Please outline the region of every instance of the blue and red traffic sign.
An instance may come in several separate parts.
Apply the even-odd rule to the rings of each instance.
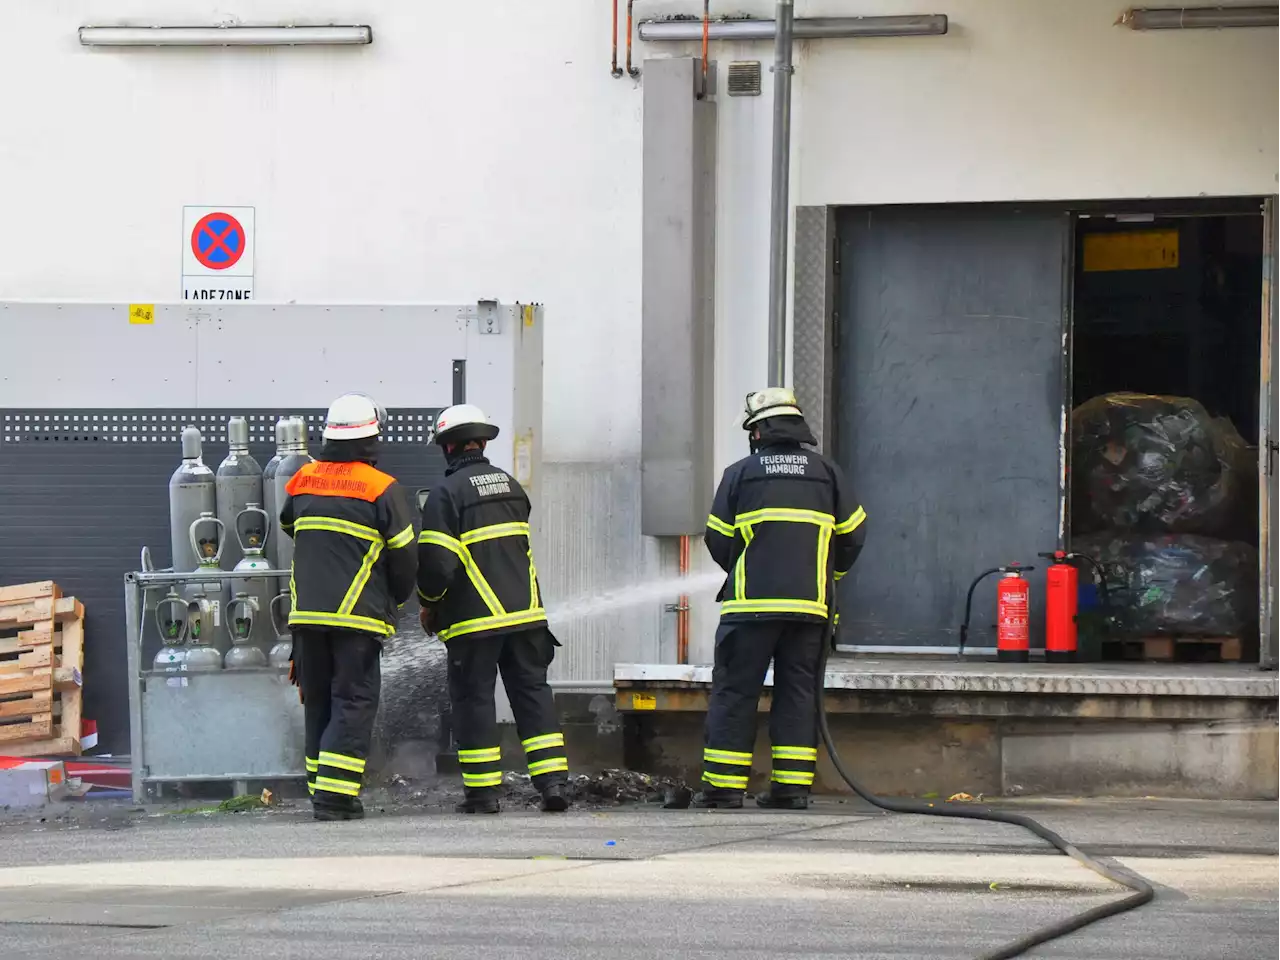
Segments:
[[[197,222],[192,232],[190,240],[193,255],[202,266],[212,270],[225,270],[235,265],[243,255],[246,245],[245,230],[239,221],[232,215],[220,212],[214,212],[206,215]]]

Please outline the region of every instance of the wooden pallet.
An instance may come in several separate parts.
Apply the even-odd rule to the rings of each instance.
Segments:
[[[1103,643],[1104,659],[1191,662],[1215,661],[1222,662],[1239,662],[1243,654],[1241,638],[1235,637],[1188,637],[1163,635],[1150,637],[1107,641]]]
[[[83,634],[83,606],[74,598],[64,598],[54,581],[44,581],[0,588],[0,754],[15,756],[40,755],[79,755],[82,706]]]

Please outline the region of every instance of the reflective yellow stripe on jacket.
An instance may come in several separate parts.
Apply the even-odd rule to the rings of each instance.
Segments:
[[[443,532],[426,530],[419,535],[418,544],[430,544],[439,546],[455,554],[459,559],[472,585],[492,614],[496,616],[505,612],[494,592],[484,577],[465,543]]]
[[[528,522],[513,521],[481,527],[464,532],[459,539],[442,532],[425,530],[418,537],[419,544],[432,544],[447,549],[459,558],[470,582],[489,610],[491,615],[458,622],[440,631],[439,638],[445,642],[454,637],[514,626],[539,624],[546,621],[546,610],[540,606],[531,548],[528,552],[529,563],[530,607],[519,611],[506,611],[480,569],[469,549],[470,544],[511,536],[531,536]],[[432,603],[442,598],[425,598],[419,590],[419,597]]]
[[[860,505],[846,520],[835,525],[834,529],[834,533],[838,535],[853,533],[866,519],[866,512]]]
[[[377,560],[383,549],[389,544],[376,529],[350,521],[325,517],[303,517],[295,520],[293,527],[294,533],[310,530],[343,534],[370,543],[361,563],[336,612],[300,610],[296,608],[296,587],[291,579],[291,598],[293,605],[288,620],[290,626],[312,626],[359,630],[389,636],[395,634],[395,627],[379,619],[352,615],[353,611],[367,583]],[[398,541],[407,537],[400,546],[412,542],[412,526],[392,539]]]
[[[717,518],[711,517],[725,528],[742,533],[744,545],[733,571],[734,590],[732,598],[724,601],[721,606],[721,613],[765,614],[770,613],[798,614],[826,617],[828,613],[826,576],[832,535],[840,529],[832,515],[818,511],[792,508],[765,508],[736,515],[732,529]],[[756,525],[768,522],[799,523],[812,524],[817,527],[815,599],[777,598],[748,598],[746,592],[746,559],[749,547],[754,539]],[[720,530],[708,520],[709,528]],[[855,521],[856,514],[846,523]]]

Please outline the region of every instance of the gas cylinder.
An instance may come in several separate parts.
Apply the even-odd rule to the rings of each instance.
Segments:
[[[277,465],[273,481],[277,514],[273,526],[273,533],[276,537],[276,556],[278,569],[291,570],[294,546],[292,538],[279,529],[279,512],[288,498],[286,486],[296,472],[312,460],[307,451],[306,423],[301,417],[291,418],[286,428],[287,452]]]
[[[1077,626],[1078,592],[1078,571],[1071,561],[1074,557],[1060,550],[1042,556],[1051,561],[1046,570],[1046,632],[1045,649],[1046,660],[1052,662],[1071,662],[1076,659],[1078,643]]]
[[[1029,661],[1029,583],[1022,575],[1025,569],[1015,563],[1004,568],[997,589],[997,657],[1002,661],[1025,662]]]
[[[280,570],[277,551],[279,539],[278,533],[279,505],[276,499],[274,477],[279,463],[287,454],[287,429],[288,418],[280,417],[275,424],[275,432],[276,452],[263,468],[263,505],[268,515],[272,534],[268,536],[265,555],[272,568]]]
[[[270,666],[287,670],[292,656],[293,642],[288,622],[288,618],[291,607],[290,593],[284,592],[273,598],[270,609],[271,623],[276,636],[276,642],[270,650],[268,658]]]
[[[225,617],[227,629],[233,644],[224,657],[224,664],[228,670],[260,668],[267,666],[268,661],[267,656],[262,649],[251,642],[252,635],[259,620],[259,608],[257,599],[240,592],[228,603]]]
[[[206,512],[216,513],[215,475],[202,461],[202,438],[199,430],[191,425],[182,430],[182,461],[171,477],[169,483],[169,503],[172,571],[185,572],[195,568],[200,560],[191,545],[189,533],[192,522]]]
[[[227,427],[229,453],[219,466],[215,475],[216,514],[228,531],[233,530],[240,513],[251,503],[260,506],[263,502],[263,471],[249,452],[248,442],[249,438],[248,426],[244,417],[230,417]],[[223,569],[234,569],[243,557],[243,551],[237,537],[229,537],[221,561]]]
[[[274,584],[261,574],[271,568],[263,553],[269,537],[269,521],[267,513],[257,503],[251,503],[239,513],[235,520],[236,539],[241,547],[242,558],[233,571],[245,576],[231,580],[229,589],[232,599],[227,603],[226,627],[233,643],[224,660],[226,667],[265,666],[267,661],[265,651],[273,636],[268,623],[268,609],[274,590]]]
[[[187,635],[186,672],[205,672],[221,670],[224,651],[218,645],[217,628],[223,608],[224,587],[221,581],[195,581],[188,582],[182,594],[187,603]],[[194,572],[201,573],[219,570],[226,529],[212,511],[205,511],[189,527],[190,549],[200,558]]]
[[[156,621],[163,645],[154,657],[153,668],[157,671],[168,673],[177,673],[185,670],[186,651],[184,647],[187,631],[187,602],[180,596],[175,587],[171,587],[165,596],[156,606]]]

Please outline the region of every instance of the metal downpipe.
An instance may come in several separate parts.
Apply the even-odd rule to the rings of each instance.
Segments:
[[[774,109],[773,116],[769,296],[768,386],[784,386],[786,374],[786,312],[787,254],[789,215],[789,191],[794,0],[778,0],[776,18],[774,80]]]

